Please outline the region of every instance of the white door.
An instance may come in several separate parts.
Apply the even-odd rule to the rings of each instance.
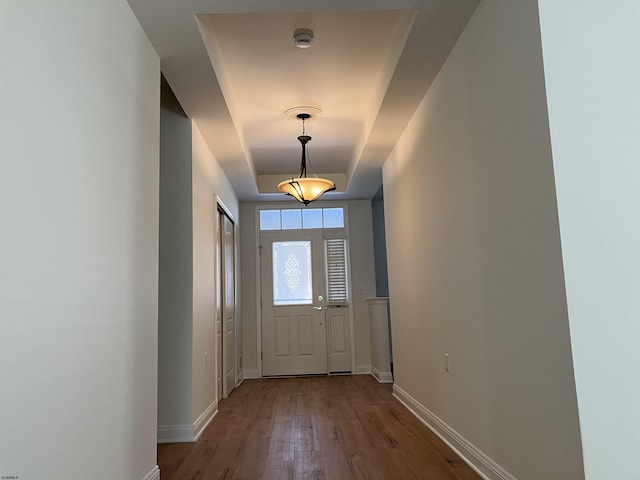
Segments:
[[[223,293],[222,304],[222,311],[224,334],[223,358],[224,376],[223,394],[226,398],[236,386],[236,358],[235,317],[235,283],[234,224],[226,214],[221,213],[222,229],[222,263],[223,267],[222,276],[222,289]]]
[[[327,347],[327,328],[325,318],[325,292],[324,253],[322,230],[302,230],[298,231],[261,231],[262,338],[263,376],[315,374],[328,374]]]
[[[216,276],[215,280],[216,290],[216,323],[215,327],[216,337],[216,397],[219,401],[224,396],[223,381],[223,335],[222,310],[223,286],[222,282],[223,274],[222,254],[223,248],[222,233],[223,215],[219,211],[216,220],[216,256],[215,260],[216,266]]]

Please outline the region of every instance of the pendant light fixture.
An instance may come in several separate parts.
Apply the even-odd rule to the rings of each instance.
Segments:
[[[313,138],[305,133],[305,120],[311,117],[309,113],[300,113],[295,116],[302,121],[302,134],[297,137],[302,146],[302,155],[300,171],[298,176],[282,182],[278,185],[278,189],[288,195],[292,196],[298,201],[306,206],[320,197],[325,193],[336,189],[335,183],[327,179],[317,177],[309,160],[309,166],[314,177],[307,177],[307,158],[306,145]]]

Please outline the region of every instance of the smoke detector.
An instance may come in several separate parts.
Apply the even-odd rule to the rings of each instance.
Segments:
[[[299,48],[309,48],[313,42],[314,36],[312,30],[305,28],[300,28],[295,31],[293,37],[295,45]]]

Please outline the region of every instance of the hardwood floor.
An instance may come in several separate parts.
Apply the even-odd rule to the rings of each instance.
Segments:
[[[225,400],[221,402],[218,413],[196,443],[158,445],[158,459],[162,480],[264,479],[283,480],[319,479],[334,480],[362,479],[371,480],[421,479],[438,480],[480,480],[479,476],[465,464],[425,426],[391,395],[391,385],[381,385],[368,375],[247,380]]]

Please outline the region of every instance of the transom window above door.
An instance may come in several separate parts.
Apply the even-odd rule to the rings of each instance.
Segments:
[[[278,209],[260,210],[260,230],[283,230],[344,228],[344,209],[341,207],[334,207],[330,208]]]

